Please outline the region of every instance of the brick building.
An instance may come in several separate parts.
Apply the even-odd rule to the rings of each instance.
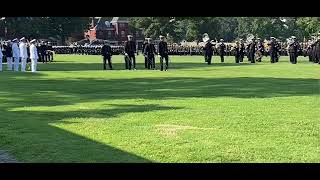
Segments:
[[[123,43],[123,42],[127,40],[127,35],[132,34],[137,43],[142,43],[144,38],[141,30],[136,31],[130,28],[128,19],[123,17],[114,17],[111,19],[106,18],[102,17],[97,19],[93,17],[90,29],[86,32],[85,31],[85,36],[89,36],[90,41],[98,39],[105,40],[107,40],[112,44],[118,45]]]

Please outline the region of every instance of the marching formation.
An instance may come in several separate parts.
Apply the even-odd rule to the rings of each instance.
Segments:
[[[298,56],[308,56],[310,62],[316,63],[320,64],[320,36],[311,38],[306,42],[299,43],[294,35],[288,38],[286,42],[281,42],[273,36],[268,40],[264,40],[251,36],[245,40],[241,39],[233,43],[225,43],[223,39],[218,42],[211,40],[207,34],[204,34],[203,43],[191,46],[172,44],[167,44],[165,36],[159,36],[159,44],[154,44],[152,38],[146,38],[142,46],[142,52],[144,59],[145,68],[155,70],[156,65],[155,56],[160,56],[160,71],[167,71],[169,67],[169,55],[203,55],[206,63],[210,66],[214,55],[219,56],[222,64],[224,61],[224,56],[235,56],[235,63],[241,63],[246,56],[250,63],[261,62],[264,56],[270,56],[270,63],[278,63],[279,57],[288,55],[292,64],[296,64]],[[103,45],[98,45],[92,46],[88,45],[82,46],[77,45],[67,46],[52,46],[50,42],[41,41],[40,43],[35,39],[29,41],[24,37],[19,40],[17,38],[0,43],[0,72],[3,68],[2,63],[4,59],[7,63],[7,70],[12,71],[17,71],[21,70],[23,72],[29,69],[33,72],[37,72],[37,66],[38,60],[43,63],[52,62],[54,54],[101,55],[103,56],[103,69],[107,70],[107,63],[111,71],[113,69],[112,62],[112,55],[124,54],[124,59],[125,69],[132,70],[136,70],[136,55],[138,55],[137,45],[132,36],[128,34],[128,39],[123,46],[111,46],[107,42]],[[30,67],[27,67],[29,62],[31,62]]]
[[[320,63],[320,37],[314,37],[307,42],[309,43],[299,43],[296,37],[292,36],[288,39],[286,43],[282,43],[278,41],[275,37],[270,37],[270,41],[263,40],[259,38],[256,38],[253,36],[245,43],[243,39],[238,40],[231,48],[231,54],[233,54],[235,58],[235,63],[243,62],[244,57],[246,56],[249,62],[253,63],[257,62],[261,62],[263,56],[270,56],[270,62],[275,63],[279,61],[279,57],[282,56],[288,55],[292,64],[296,64],[298,56],[309,56],[309,62]],[[214,41],[210,41],[208,36],[203,38],[205,43],[204,50],[205,63],[211,64],[212,58],[215,52],[219,55],[222,63],[224,62],[224,57],[227,53],[225,44],[222,38],[219,43],[215,43]],[[216,48],[218,51],[215,51]]]
[[[83,55],[99,55],[101,54],[102,46],[104,45],[71,45],[69,46],[53,46],[53,51],[54,49],[55,54],[66,54]],[[112,53],[113,55],[117,55],[122,54],[123,48],[123,46],[112,46]]]

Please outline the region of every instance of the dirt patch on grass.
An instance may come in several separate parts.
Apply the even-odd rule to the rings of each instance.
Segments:
[[[190,130],[214,130],[214,128],[203,128],[191,126],[174,125],[156,125],[157,129],[158,132],[163,135],[167,137],[177,137],[179,131]]]

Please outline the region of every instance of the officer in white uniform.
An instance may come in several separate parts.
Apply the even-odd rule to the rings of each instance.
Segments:
[[[38,55],[37,48],[35,44],[36,43],[36,39],[34,39],[30,41],[31,45],[30,46],[30,52],[31,66],[31,70],[32,72],[36,72],[37,67]]]
[[[16,38],[12,40],[13,44],[12,45],[12,49],[14,64],[14,71],[19,71],[19,63],[20,51],[17,43],[18,39],[16,39]]]
[[[21,71],[25,72],[26,68],[27,60],[28,56],[27,49],[26,39],[24,37],[20,39],[19,49],[20,51],[21,67]]]

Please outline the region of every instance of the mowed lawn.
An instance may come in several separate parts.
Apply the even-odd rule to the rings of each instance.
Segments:
[[[21,162],[320,162],[320,65],[309,63],[307,58],[299,57],[296,65],[289,64],[288,57],[281,57],[280,63],[270,64],[269,57],[263,57],[263,63],[249,64],[246,57],[243,64],[234,64],[234,57],[227,57],[224,64],[220,63],[220,58],[215,56],[211,66],[204,64],[203,56],[171,56],[170,71],[144,70],[143,57],[139,55],[137,71],[124,70],[123,56],[113,56],[114,71],[102,71],[102,61],[100,56],[56,55],[54,64],[39,64],[39,73],[0,71],[0,149],[6,151]],[[158,67],[160,58],[156,58]]]

